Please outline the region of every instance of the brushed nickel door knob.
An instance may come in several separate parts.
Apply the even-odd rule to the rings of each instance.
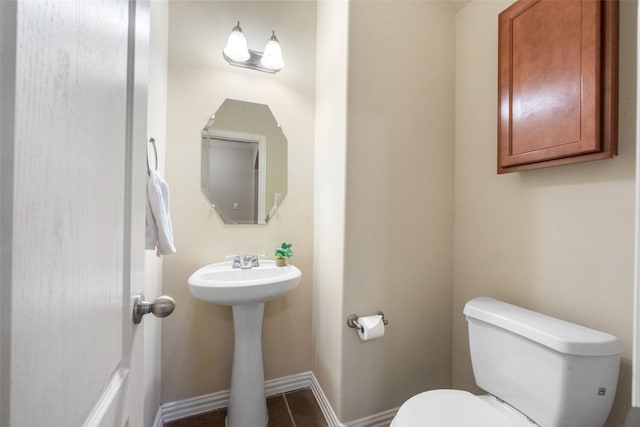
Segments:
[[[162,318],[171,314],[175,308],[175,301],[171,297],[164,295],[158,297],[151,302],[145,301],[143,295],[136,295],[135,297],[133,309],[133,320],[134,324],[138,324],[142,321],[142,317],[146,314],[152,313],[154,316]]]

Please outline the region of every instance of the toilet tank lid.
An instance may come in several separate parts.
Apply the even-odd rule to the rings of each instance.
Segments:
[[[620,341],[613,335],[568,322],[488,297],[478,297],[467,302],[463,311],[467,318],[477,319],[504,329],[565,354],[589,356],[600,356],[620,354],[622,347]]]

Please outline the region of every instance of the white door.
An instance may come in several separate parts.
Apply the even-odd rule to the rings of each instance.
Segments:
[[[107,0],[20,0],[16,2],[0,1],[1,64],[0,85],[0,277],[2,284],[0,291],[0,423],[2,427],[142,426],[142,343],[142,327],[131,324],[131,297],[144,287],[144,201],[147,49],[148,37],[148,7],[147,1]]]

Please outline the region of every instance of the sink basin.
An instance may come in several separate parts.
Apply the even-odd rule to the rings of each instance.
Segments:
[[[266,427],[268,423],[262,353],[262,326],[265,301],[282,295],[298,285],[301,277],[301,271],[293,265],[278,267],[274,260],[262,260],[259,267],[248,269],[232,269],[232,262],[222,262],[208,265],[194,272],[188,279],[189,291],[198,299],[212,303],[232,306],[234,325],[234,345],[229,402],[227,410],[226,427]]]
[[[194,272],[188,279],[189,288],[192,295],[201,300],[222,305],[242,305],[253,304],[266,301],[284,294],[298,285],[301,277],[301,271],[296,267],[292,265],[281,267],[276,266],[276,262],[272,260],[260,260],[260,266],[247,269],[232,269],[232,261],[210,264]]]

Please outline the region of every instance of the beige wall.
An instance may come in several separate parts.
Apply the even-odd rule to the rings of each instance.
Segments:
[[[630,401],[629,391],[632,332],[634,201],[636,26],[636,2],[622,0],[620,31],[620,121],[619,158],[504,175],[496,175],[497,14],[511,2],[474,1],[456,15],[455,237],[453,305],[453,387],[473,389],[473,379],[468,353],[466,323],[461,313],[466,300],[481,295],[491,296],[571,321],[615,334],[624,344],[622,372],[615,406],[608,425],[621,426]]]
[[[348,49],[348,1],[319,1],[317,10],[316,65],[316,84],[314,174],[314,223],[313,256],[314,269],[313,292],[313,372],[335,411],[342,412],[342,336],[346,333],[343,318],[345,197],[346,133],[347,118],[346,109]]]
[[[273,249],[285,241],[293,243],[294,257],[291,261],[304,272],[299,287],[286,295],[266,303],[263,334],[265,377],[270,379],[311,370],[312,237],[315,51],[316,3],[302,2],[175,1],[170,3],[167,147],[166,177],[171,190],[171,210],[177,253],[163,259],[163,290],[177,301],[176,311],[162,324],[162,401],[168,402],[228,389],[229,384],[233,338],[231,308],[196,301],[188,292],[187,281],[190,274],[203,265],[222,260],[229,254],[263,253],[273,259]],[[268,104],[281,125],[288,140],[289,170],[288,192],[282,205],[268,225],[224,225],[200,191],[200,133],[210,115],[216,111],[225,98]],[[262,51],[273,28],[280,40],[287,67],[275,75],[229,66],[222,57],[222,49],[231,30],[239,19],[250,48]]]
[[[428,389],[449,387],[451,383],[451,311],[453,215],[454,10],[447,1],[395,1],[391,2],[353,2],[350,9],[347,147],[344,318],[350,313],[367,314],[382,310],[390,322],[384,337],[376,341],[362,342],[353,330],[343,336],[343,409],[340,420],[352,420],[398,406],[413,394]],[[397,41],[401,34],[406,43]]]
[[[318,31],[318,110],[316,114],[316,230],[314,236],[316,272],[314,315],[315,356],[313,368],[339,419],[344,422],[368,416],[397,406],[413,394],[426,389],[450,386],[451,334],[450,325],[453,218],[453,9],[448,2],[397,2],[320,3]],[[390,323],[384,338],[369,342],[360,341],[355,331],[346,327],[345,320],[350,313],[366,315],[382,309]],[[406,37],[414,51],[398,49],[397,36],[400,32]],[[336,52],[330,67],[323,63],[331,58],[331,51]],[[331,149],[335,154],[335,164],[327,159]],[[336,111],[344,116],[335,121],[331,113]],[[325,84],[332,75],[338,86]],[[331,198],[332,192],[334,203],[319,202]],[[331,229],[331,218],[335,219],[335,229]]]

